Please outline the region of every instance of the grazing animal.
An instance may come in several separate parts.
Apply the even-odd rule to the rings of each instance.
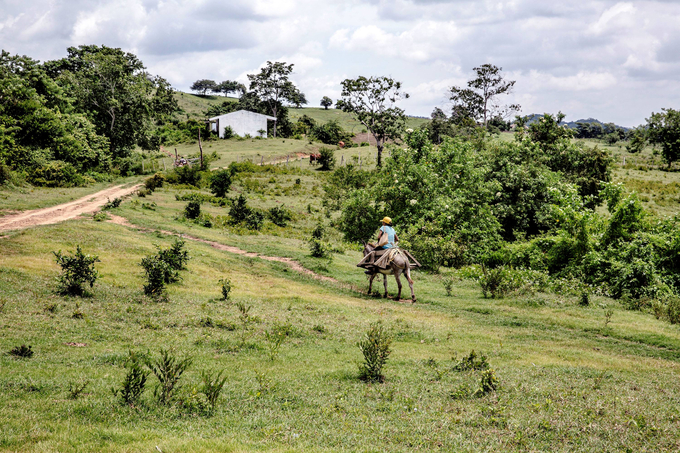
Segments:
[[[403,273],[406,277],[410,287],[412,303],[416,303],[416,298],[413,287],[413,281],[410,275],[411,264],[408,259],[405,253],[396,253],[388,268],[384,269],[375,267],[370,271],[369,278],[369,286],[368,293],[371,294],[373,280],[377,274],[383,274],[385,292],[383,296],[385,299],[388,295],[387,290],[387,275],[394,275],[398,286],[398,291],[397,300],[401,299],[402,284],[399,276]],[[364,242],[364,246],[363,253],[365,257],[375,250],[375,246],[372,244]]]
[[[319,153],[315,154],[310,154],[309,158],[310,160],[310,165],[314,164],[318,164],[321,154]]]

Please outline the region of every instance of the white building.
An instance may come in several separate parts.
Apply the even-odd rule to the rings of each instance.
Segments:
[[[261,136],[259,131],[265,130],[263,137],[267,137],[267,120],[276,121],[274,117],[244,110],[238,111],[210,118],[212,130],[217,132],[220,138],[224,138],[224,131],[227,126],[231,127],[232,131],[237,135],[242,137],[247,134],[253,137]]]

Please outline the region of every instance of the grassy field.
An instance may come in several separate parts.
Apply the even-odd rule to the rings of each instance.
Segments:
[[[532,292],[497,300],[483,299],[477,282],[445,268],[440,275],[415,272],[417,305],[366,295],[367,281],[356,265],[361,253],[328,227],[328,241],[335,251],[332,260],[310,257],[307,241],[316,223],[327,223],[322,204],[324,174],[304,166],[282,165],[263,172],[239,175],[229,196],[244,193],[250,206],[266,209],[283,204],[293,212],[293,222],[285,228],[266,222],[260,233],[220,223],[229,210],[203,202],[202,209],[216,219],[211,229],[182,218],[186,202],[175,199],[190,189],[165,186],[147,197],[132,197],[112,212],[144,230],[86,218],[7,234],[0,243],[0,451],[152,451],[173,452],[220,451],[649,451],[677,451],[680,447],[680,329],[649,314],[623,310],[618,302],[594,295],[588,308],[580,306],[575,295]],[[185,234],[261,254],[292,258],[319,274],[336,278],[337,282],[321,281],[291,270],[286,264],[232,254],[189,239],[185,245],[191,258],[180,282],[168,285],[168,301],[158,302],[143,296],[142,258],[170,245],[174,238],[160,231]],[[153,395],[157,380],[152,374],[139,405],[122,405],[111,389],[121,389],[129,350],[156,360],[162,348],[170,348],[175,357],[192,359],[175,402],[162,406]],[[89,298],[57,296],[55,279],[59,272],[51,251],[73,251],[77,245],[102,259],[96,266],[102,275]],[[381,322],[394,338],[383,384],[369,384],[358,380],[358,364],[363,361],[357,343],[373,322]],[[276,155],[305,142],[255,140],[214,143],[221,165],[248,155]],[[481,377],[480,371],[456,372],[453,365],[473,350],[486,356],[499,381],[497,391],[473,397]],[[201,372],[223,370],[227,380],[214,412],[207,409],[200,391]],[[273,361],[267,332],[288,323],[290,332]],[[31,345],[35,356],[21,359],[5,353],[22,344]],[[233,288],[229,301],[220,301],[220,278],[230,278]],[[250,307],[251,324],[239,317],[238,302]],[[456,281],[449,297],[441,281],[448,276]],[[15,210],[11,190],[5,201]],[[390,295],[395,295],[395,281],[389,280]],[[75,387],[88,383],[74,398]]]

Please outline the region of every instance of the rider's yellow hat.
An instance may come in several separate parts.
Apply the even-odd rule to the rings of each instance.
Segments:
[[[386,216],[382,219],[382,223],[384,223],[388,225],[390,225],[392,224],[392,220],[391,218]]]

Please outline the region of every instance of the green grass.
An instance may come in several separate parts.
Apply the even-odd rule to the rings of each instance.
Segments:
[[[366,128],[349,114],[341,110],[333,109],[328,109],[313,107],[307,107],[299,109],[291,108],[289,114],[292,121],[295,121],[304,115],[310,116],[321,125],[329,121],[334,120],[338,122],[344,130],[354,134],[359,134]],[[407,117],[406,127],[415,129],[429,122],[427,118]]]
[[[174,96],[187,119],[191,118],[196,119],[204,119],[207,117],[204,113],[210,106],[217,105],[221,105],[224,101],[237,102],[238,99],[229,97],[214,95],[199,95],[181,92],[175,92]]]
[[[250,206],[266,209],[283,204],[294,212],[294,221],[285,229],[267,222],[260,233],[233,226],[206,228],[181,218],[185,202],[177,201],[174,195],[188,191],[167,186],[144,198],[134,196],[112,211],[146,231],[85,218],[8,234],[0,243],[0,451],[194,451],[677,451],[680,440],[680,394],[676,385],[680,364],[680,329],[647,313],[628,311],[611,299],[592,295],[590,307],[579,307],[578,297],[558,294],[516,294],[501,300],[484,299],[476,281],[455,279],[452,296],[447,296],[442,280],[458,274],[445,268],[440,275],[414,271],[417,305],[368,296],[365,276],[355,265],[361,254],[331,227],[326,240],[336,250],[331,261],[309,257],[307,239],[317,222],[329,223],[322,204],[323,172],[283,165],[264,173],[239,174],[228,197],[244,192]],[[293,271],[286,264],[231,254],[199,242],[186,241],[191,259],[179,282],[168,286],[168,302],[157,302],[143,296],[141,259],[174,240],[159,230],[190,235],[270,256],[291,257],[316,272],[336,278],[338,283],[320,281]],[[126,372],[123,365],[130,350],[158,358],[161,348],[171,348],[176,357],[193,357],[178,403],[165,407],[154,401],[152,376],[139,406],[122,406],[110,389],[119,388]],[[51,251],[74,251],[77,245],[102,259],[97,265],[101,275],[89,299],[56,296],[57,266]],[[384,371],[386,383],[366,385],[357,378],[362,356],[356,344],[374,321],[381,321],[394,336],[393,351]],[[479,385],[480,372],[453,372],[454,363],[473,349],[486,355],[500,382],[498,390],[481,397],[469,396]],[[215,141],[222,164],[236,159],[235,155],[278,155],[290,140]],[[200,408],[200,372],[223,370],[228,378],[214,414]],[[265,332],[277,323],[290,322],[292,330],[274,361],[270,360]],[[237,301],[249,305],[256,322],[242,346]],[[4,353],[21,344],[31,345],[36,355],[24,360]],[[231,301],[219,301],[222,277],[232,281]],[[202,203],[202,210],[215,217],[228,215],[228,209]],[[78,399],[69,399],[69,386],[91,381]],[[65,196],[56,188],[41,195],[42,203]],[[9,210],[27,201],[8,197]],[[610,324],[605,326],[605,310],[613,310]],[[390,294],[397,292],[393,277],[389,279]],[[649,190],[660,190],[649,181]]]

